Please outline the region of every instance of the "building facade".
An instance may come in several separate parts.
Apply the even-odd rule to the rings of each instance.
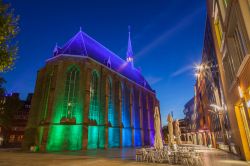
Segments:
[[[230,133],[230,124],[228,119],[228,115],[225,103],[224,95],[223,90],[221,85],[221,81],[218,68],[218,64],[214,44],[213,37],[210,24],[210,21],[207,17],[204,38],[204,43],[202,53],[202,59],[201,64],[196,66],[196,75],[197,77],[194,89],[195,93],[194,97],[185,105],[184,113],[187,119],[190,121],[189,126],[188,141],[191,141],[195,144],[216,147],[225,149],[225,146],[229,151]]]
[[[207,0],[207,6],[208,16],[211,23],[211,27],[214,41],[216,54],[218,62],[222,85],[225,95],[225,99],[232,131],[233,141],[239,149],[237,151],[243,159],[250,161],[250,103],[250,64],[250,0]]]
[[[228,119],[228,115],[227,108],[225,103],[224,94],[221,84],[221,79],[219,74],[218,65],[211,28],[210,20],[207,18],[206,22],[206,26],[204,39],[204,43],[202,55],[202,61],[200,66],[199,73],[197,79],[196,89],[197,91],[197,98],[199,114],[199,129],[203,131],[207,131],[209,133],[205,133],[211,138],[211,142],[214,147],[218,147],[222,144],[227,146],[230,141],[230,124]]]
[[[23,140],[24,136],[25,128],[27,124],[29,112],[31,107],[31,104],[32,94],[28,94],[26,100],[21,100],[19,97],[19,93],[13,93],[1,97],[0,102],[0,111],[1,117],[5,121],[0,121],[3,122],[0,126],[0,147],[8,148],[11,147],[21,147]]]
[[[185,116],[185,120],[187,124],[187,125],[186,129],[188,133],[189,132],[195,131],[196,127],[194,127],[193,117],[194,111],[194,97],[192,98],[185,104],[183,112]]]
[[[37,78],[34,96],[32,103],[30,118],[26,131],[25,140],[23,146],[25,148],[36,145],[42,151],[50,151],[73,150],[105,148],[140,146],[153,145],[154,137],[154,108],[159,105],[155,92],[146,81],[139,70],[134,67],[133,60],[133,55],[129,31],[128,47],[126,60],[122,59],[80,30],[80,31],[61,48],[56,46],[53,53],[53,57],[47,60],[45,67],[39,70]]]

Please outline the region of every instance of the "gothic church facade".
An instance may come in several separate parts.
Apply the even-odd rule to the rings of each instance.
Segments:
[[[133,60],[133,55],[129,31],[127,55],[126,60],[124,60],[103,46],[81,30],[61,48],[56,46],[53,52],[53,57],[47,60],[45,66],[38,71],[34,95],[33,97],[29,120],[24,139],[23,147],[28,148],[35,145],[39,147],[40,151],[51,151],[74,150],[103,148],[124,147],[153,145],[154,141],[154,108],[159,105],[155,92],[144,78],[139,70],[134,67]]]

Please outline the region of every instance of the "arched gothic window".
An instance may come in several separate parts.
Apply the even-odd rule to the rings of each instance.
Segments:
[[[79,71],[77,67],[73,66],[67,72],[66,83],[65,87],[64,104],[64,117],[69,118],[73,118],[75,112],[78,95],[79,89]]]
[[[89,119],[94,120],[96,120],[97,125],[99,122],[99,115],[98,98],[98,77],[96,72],[93,72],[91,80],[90,91],[90,100],[89,115]]]
[[[110,124],[113,125],[114,119],[114,112],[113,108],[112,95],[112,84],[110,79],[108,79],[108,122],[112,123]]]

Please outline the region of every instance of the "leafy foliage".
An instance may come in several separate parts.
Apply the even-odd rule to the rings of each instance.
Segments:
[[[15,38],[19,31],[18,23],[19,19],[19,16],[15,16],[14,14],[14,10],[12,9],[10,9],[10,4],[6,4],[1,0],[0,1],[0,72],[3,72],[12,69],[13,66],[15,62],[18,49],[17,45],[14,41],[14,37]]]

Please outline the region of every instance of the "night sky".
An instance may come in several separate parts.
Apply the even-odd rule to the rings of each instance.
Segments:
[[[18,59],[13,71],[8,72],[3,75],[7,82],[5,86],[8,92],[20,92],[22,99],[26,97],[27,93],[34,91],[37,70],[45,65],[45,60],[51,57],[53,49],[57,42],[60,47],[65,43],[79,31],[81,25],[82,30],[121,57],[125,59],[126,53],[128,33],[128,25],[131,25],[131,34],[134,56],[135,66],[141,68],[144,76],[156,91],[160,104],[163,125],[165,124],[167,114],[173,111],[175,118],[184,118],[183,112],[184,104],[193,96],[195,79],[192,66],[200,61],[203,43],[204,31],[206,14],[205,1],[201,0],[120,0],[52,0],[8,0],[12,5],[18,15],[20,15],[20,32],[17,38],[19,45]]]

